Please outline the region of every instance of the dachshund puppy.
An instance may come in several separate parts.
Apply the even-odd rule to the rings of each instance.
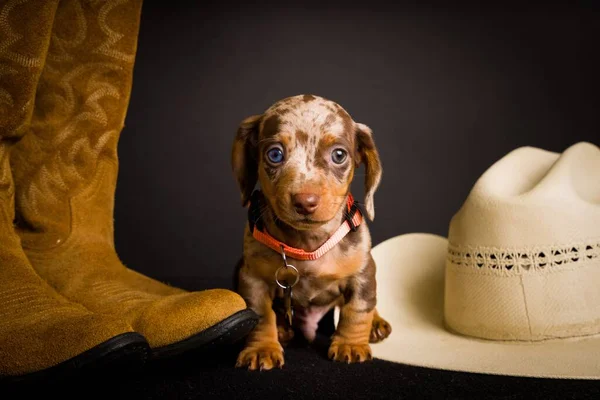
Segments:
[[[247,338],[244,350],[239,354],[236,366],[265,370],[284,365],[283,347],[294,335],[294,328],[310,342],[315,338],[318,321],[333,307],[340,307],[340,318],[328,352],[330,359],[346,362],[362,362],[372,358],[369,344],[383,340],[391,333],[391,327],[376,311],[376,297],[375,264],[371,255],[371,237],[367,226],[352,200],[350,189],[355,170],[362,162],[366,165],[364,213],[372,221],[374,217],[374,194],[381,180],[382,168],[369,126],[355,122],[341,106],[330,100],[309,94],[290,97],[277,102],[260,115],[251,116],[242,121],[235,138],[232,151],[232,168],[241,192],[242,205],[249,208],[249,221],[245,228],[242,257],[237,269],[237,291],[260,317],[258,325]],[[276,282],[276,273],[285,288],[298,280],[292,288],[291,300],[294,315],[292,325],[283,314],[289,307],[277,313],[277,303],[286,303],[287,292]],[[298,272],[289,267],[285,267],[286,263],[294,266]],[[259,182],[261,191],[253,190]]]

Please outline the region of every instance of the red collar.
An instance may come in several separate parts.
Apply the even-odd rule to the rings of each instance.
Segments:
[[[356,204],[352,195],[348,194],[347,204],[348,212],[344,221],[329,239],[315,251],[307,252],[302,249],[291,247],[277,240],[268,233],[264,227],[260,218],[259,191],[255,191],[251,197],[251,202],[249,208],[249,219],[250,229],[255,239],[277,252],[281,253],[282,246],[286,256],[300,260],[316,260],[322,256],[336,245],[351,231],[356,231],[358,227],[362,222],[362,215]]]

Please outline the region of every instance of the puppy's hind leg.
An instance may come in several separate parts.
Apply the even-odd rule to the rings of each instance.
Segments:
[[[392,331],[392,328],[390,324],[378,314],[376,309],[374,312],[371,330],[369,341],[371,343],[377,343],[382,341],[390,335]]]

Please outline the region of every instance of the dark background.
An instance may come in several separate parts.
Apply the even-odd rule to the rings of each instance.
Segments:
[[[145,2],[143,10],[131,101],[119,146],[120,168],[115,211],[116,247],[123,261],[132,269],[189,289],[230,286],[233,268],[242,251],[242,235],[246,217],[230,167],[231,146],[238,123],[247,116],[260,113],[282,97],[305,93],[320,95],[340,103],[356,120],[372,127],[384,168],[382,184],[375,197],[376,219],[370,224],[374,245],[394,236],[409,232],[430,232],[445,236],[450,218],[457,211],[477,178],[494,162],[516,147],[529,145],[560,152],[573,143],[584,140],[600,145],[600,128],[598,83],[600,26],[597,7],[472,8],[440,8],[421,6],[333,3],[216,4],[196,2]],[[363,199],[361,175],[354,185],[355,196]]]

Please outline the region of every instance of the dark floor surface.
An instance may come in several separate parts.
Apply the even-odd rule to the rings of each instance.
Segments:
[[[45,382],[0,388],[0,400],[39,398],[49,398],[54,395],[60,398],[117,400],[122,399],[322,399],[559,399],[600,399],[600,381],[540,379],[511,377],[436,370],[376,360],[361,364],[344,364],[327,360],[328,338],[333,328],[331,312],[320,324],[318,339],[311,345],[297,341],[286,349],[284,369],[259,372],[233,368],[242,343],[204,353],[191,353],[160,363],[151,363],[137,371],[115,371],[109,375],[102,373],[61,381]],[[168,280],[184,289],[197,290],[212,287],[228,287],[227,282],[217,282]]]
[[[30,398],[30,391],[67,398],[88,399],[92,398],[111,399],[562,399],[600,399],[600,381],[557,380],[505,377],[435,370],[408,366],[379,360],[375,360],[362,364],[349,364],[335,363],[326,359],[327,336],[321,335],[316,343],[311,346],[304,344],[297,344],[286,350],[286,363],[282,370],[262,371],[249,371],[233,368],[239,344],[221,350],[217,353],[191,354],[158,364],[151,364],[137,372],[118,373],[114,376],[99,375],[70,380],[66,382],[53,382],[52,386],[40,384],[5,389],[13,392],[0,393],[2,399]]]

